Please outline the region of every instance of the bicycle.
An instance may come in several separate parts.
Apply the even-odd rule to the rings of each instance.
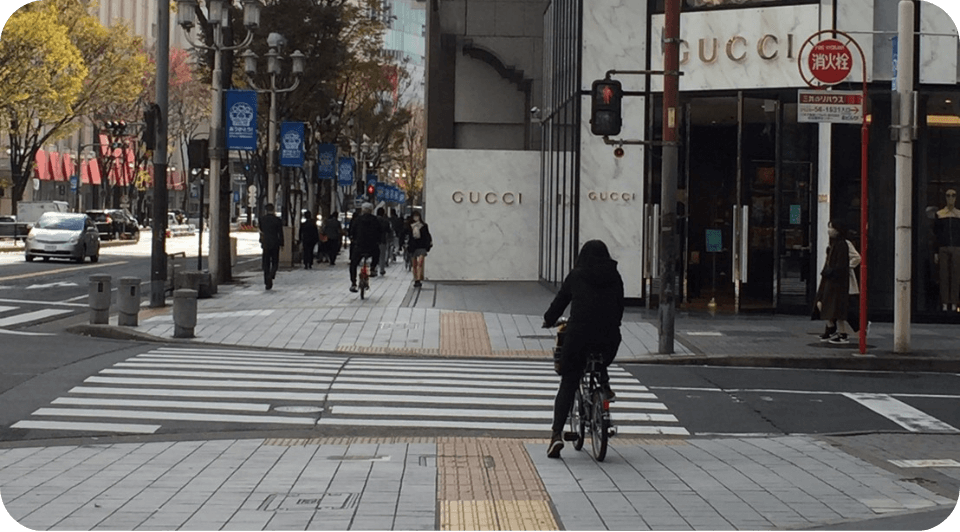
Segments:
[[[609,438],[616,435],[617,431],[610,414],[610,399],[606,395],[599,381],[603,360],[600,353],[588,353],[586,366],[578,387],[568,416],[570,431],[564,433],[564,440],[573,442],[574,449],[580,451],[583,447],[587,434],[590,434],[593,456],[599,463],[605,459]],[[558,331],[557,344],[554,350],[554,370],[559,374],[559,364],[560,352],[566,327],[566,320],[561,318],[558,322]]]
[[[370,288],[369,279],[370,279],[368,263],[370,256],[364,253],[361,257],[361,267],[358,276],[358,286],[361,300],[365,299],[365,292]]]

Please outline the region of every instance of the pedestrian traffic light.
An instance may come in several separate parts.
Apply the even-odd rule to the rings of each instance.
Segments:
[[[375,196],[375,185],[371,183],[367,185],[366,189],[368,197],[371,201],[374,200]]]
[[[617,135],[621,132],[622,122],[622,101],[623,91],[620,81],[604,79],[593,81],[591,95],[591,131],[594,135],[607,136]]]
[[[144,120],[145,124],[141,139],[146,150],[156,150],[157,125],[157,121],[159,114],[159,106],[152,104],[144,110]]]
[[[360,197],[364,195],[365,189],[364,184],[362,180],[358,180],[356,183],[356,196]]]

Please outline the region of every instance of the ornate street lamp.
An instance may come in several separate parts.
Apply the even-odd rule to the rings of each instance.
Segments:
[[[221,233],[230,229],[220,218],[220,207],[221,131],[222,104],[223,98],[221,56],[223,51],[246,49],[252,41],[254,29],[259,28],[260,0],[243,0],[243,19],[247,34],[240,44],[226,47],[223,43],[223,30],[229,23],[228,9],[222,0],[207,0],[208,20],[213,37],[210,45],[200,44],[191,39],[190,33],[195,24],[195,11],[198,5],[197,0],[178,0],[178,23],[185,31],[186,38],[195,49],[214,51],[214,66],[212,78],[212,109],[209,146],[210,154],[210,249],[208,265],[214,285],[230,278],[230,260],[227,240]]]

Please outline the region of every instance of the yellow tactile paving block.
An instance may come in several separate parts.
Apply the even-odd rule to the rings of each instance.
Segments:
[[[490,438],[437,438],[438,482],[438,497],[441,507],[441,530],[556,530],[557,525],[549,505],[549,497],[526,451],[523,440]]]
[[[558,526],[546,501],[538,500],[534,501],[442,501],[440,509],[441,513],[440,530],[557,530]]]
[[[491,356],[493,352],[487,328],[482,313],[474,312],[442,312],[440,316],[440,352],[445,355],[478,356]]]

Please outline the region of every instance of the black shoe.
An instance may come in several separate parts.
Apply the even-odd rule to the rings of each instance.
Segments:
[[[268,281],[265,285],[266,290],[271,290],[273,285],[272,282],[273,281]]]
[[[422,287],[422,285],[421,281],[417,280],[414,284],[414,287],[418,288]]]
[[[349,290],[354,293],[358,292],[358,289],[356,284],[352,284]]]
[[[602,392],[606,395],[607,400],[612,402],[616,400],[616,394],[611,388],[609,384],[604,384],[602,387]]]
[[[819,340],[822,342],[826,342],[833,338],[837,330],[836,326],[831,327],[827,326],[824,333],[819,336]]]
[[[370,278],[374,278],[377,277],[377,272],[375,271],[371,271],[369,275]]]
[[[834,344],[849,344],[848,336],[844,333],[840,333],[835,335],[829,339],[829,343]]]
[[[551,438],[548,448],[547,456],[550,458],[560,458],[560,452],[564,446],[562,434],[558,433],[554,433]]]

